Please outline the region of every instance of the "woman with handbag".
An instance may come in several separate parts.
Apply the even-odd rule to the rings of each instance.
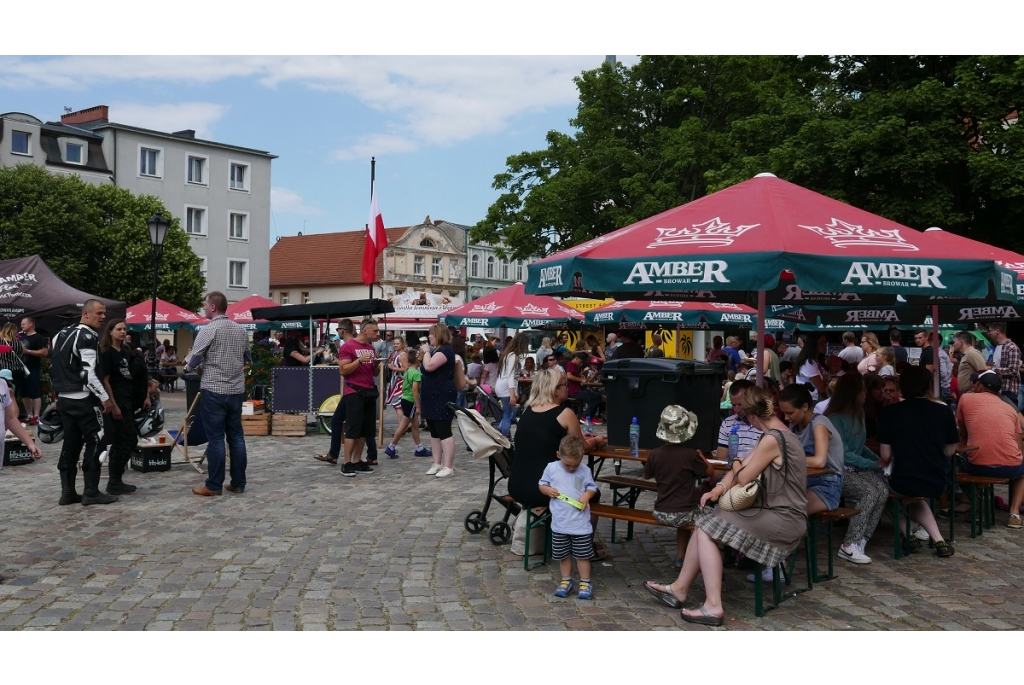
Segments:
[[[753,452],[746,459],[734,461],[733,468],[714,489],[701,497],[702,508],[710,501],[720,501],[720,506],[699,519],[686,551],[683,566],[675,582],[663,585],[647,581],[644,587],[660,601],[674,608],[681,608],[698,573],[702,575],[705,588],[705,602],[696,609],[682,609],[681,616],[685,622],[719,627],[725,621],[721,597],[723,560],[717,542],[732,547],[767,568],[775,567],[798,546],[806,531],[806,460],[801,442],[777,417],[768,391],[754,386],[745,392],[741,406],[752,426],[764,432]],[[724,506],[731,501],[734,509],[740,509],[733,486],[745,489],[758,478],[760,483],[756,497],[744,510],[725,511]]]

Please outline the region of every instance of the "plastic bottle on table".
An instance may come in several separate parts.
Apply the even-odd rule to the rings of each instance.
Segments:
[[[640,428],[637,417],[633,417],[632,422],[629,428],[630,455],[634,457],[639,457]]]
[[[728,447],[728,463],[730,467],[735,459],[739,456],[739,444],[740,442],[738,433],[739,427],[737,426],[732,428],[729,438]]]
[[[590,415],[586,415],[584,422],[584,434],[593,434],[593,429],[592,418]]]

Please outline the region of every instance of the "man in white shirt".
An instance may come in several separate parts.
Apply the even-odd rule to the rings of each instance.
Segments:
[[[857,344],[857,336],[852,332],[848,331],[843,333],[842,338],[844,348],[839,352],[838,356],[845,362],[855,367],[864,357],[864,352],[861,347]]]

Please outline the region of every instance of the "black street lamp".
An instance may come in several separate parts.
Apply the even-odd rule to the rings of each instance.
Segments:
[[[163,217],[162,212],[158,212],[147,221],[151,245],[151,254],[153,265],[153,278],[151,336],[149,360],[149,366],[151,377],[155,377],[160,362],[156,359],[156,338],[158,271],[159,265],[162,255],[163,246],[170,223],[167,219]]]

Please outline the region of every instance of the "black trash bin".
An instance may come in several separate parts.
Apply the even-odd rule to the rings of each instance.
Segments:
[[[190,427],[188,433],[188,441],[189,445],[200,445],[205,444],[208,440],[202,418],[202,415],[197,406],[193,413]],[[181,377],[185,384],[186,398],[186,410],[191,407],[194,400],[200,389],[200,385],[201,377],[195,373],[190,372],[182,375]]]
[[[708,363],[682,359],[662,358],[611,359],[602,366],[601,373],[607,395],[608,438],[611,445],[629,445],[629,427],[633,417],[637,417],[640,427],[640,448],[655,448],[663,443],[656,436],[657,425],[664,407],[671,404],[679,404],[698,416],[698,429],[693,438],[685,444],[710,454],[717,446],[718,431],[721,423],[720,402],[723,383],[726,377],[726,365],[722,362]]]

